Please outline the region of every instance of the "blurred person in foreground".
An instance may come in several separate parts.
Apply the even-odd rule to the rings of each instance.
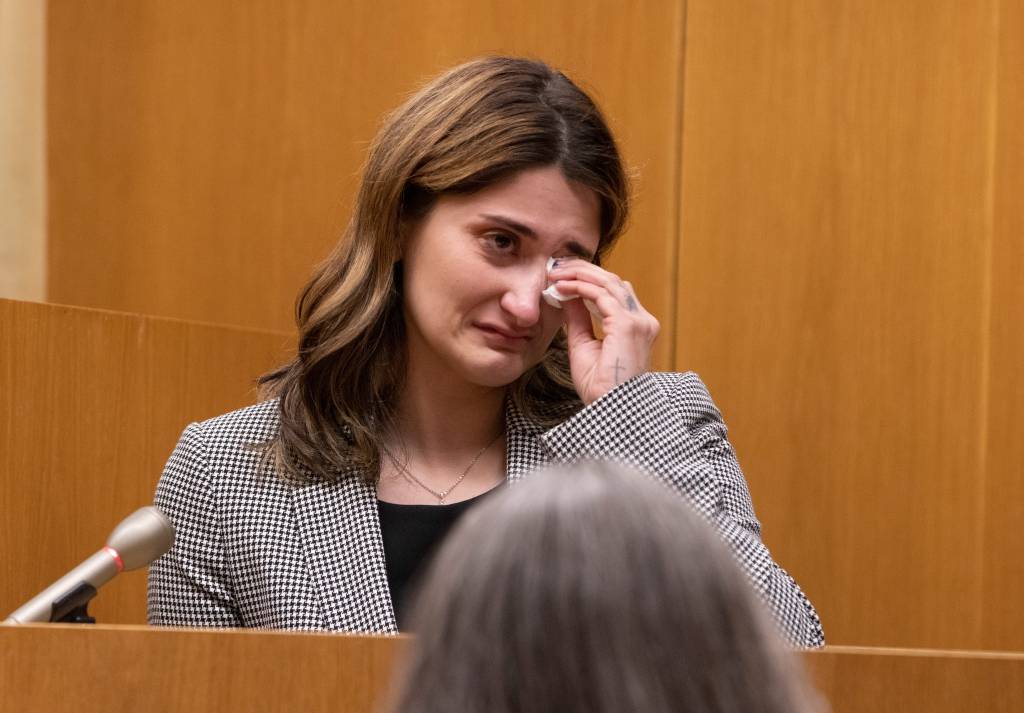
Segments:
[[[440,551],[415,601],[412,630],[416,635],[399,666],[388,713],[595,713],[699,711],[709,713],[809,713],[826,709],[792,651],[787,648],[722,542],[691,508],[639,473],[593,461],[549,470],[487,501],[463,518]]]

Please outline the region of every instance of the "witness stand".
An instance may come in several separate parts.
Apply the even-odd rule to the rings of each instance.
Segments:
[[[18,627],[0,625],[0,711],[44,711],[76,713],[134,711],[315,711],[335,713],[373,713],[379,709],[394,663],[408,638],[312,633],[162,629],[139,626],[30,625]],[[1017,713],[1024,704],[1024,653],[998,653],[846,647],[833,647],[800,655],[835,713],[958,713],[962,712]]]

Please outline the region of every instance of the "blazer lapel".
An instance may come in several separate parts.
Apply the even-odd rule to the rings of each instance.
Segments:
[[[309,571],[321,605],[326,628],[331,630],[384,633],[398,632],[387,580],[385,561],[375,490],[357,471],[343,474],[336,482],[321,479],[292,489],[292,505]],[[506,405],[506,460],[507,482],[512,483],[550,461],[551,455],[539,437],[544,430],[528,419],[509,401]]]
[[[311,576],[320,600],[327,629],[360,632],[392,633],[397,631],[387,580],[375,489],[354,471],[342,475],[337,482],[321,480],[293,489],[293,507]]]

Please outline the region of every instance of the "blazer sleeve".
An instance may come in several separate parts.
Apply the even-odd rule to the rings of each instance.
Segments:
[[[165,467],[156,489],[155,504],[170,520],[175,529],[175,541],[172,549],[152,564],[149,570],[147,620],[152,625],[191,627],[235,627],[242,626],[234,600],[232,585],[221,540],[216,501],[211,487],[209,467],[201,426],[195,422],[186,428]]]
[[[692,503],[719,531],[769,610],[786,639],[796,646],[815,647],[824,646],[824,635],[817,611],[791,576],[775,562],[761,539],[761,527],[756,517],[747,485],[727,435],[727,428],[706,387],[696,374],[690,373],[645,373],[625,382],[540,438],[556,458],[567,461],[585,457],[616,458],[666,480],[668,485]]]

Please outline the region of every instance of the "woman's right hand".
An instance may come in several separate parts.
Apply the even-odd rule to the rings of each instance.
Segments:
[[[649,370],[652,346],[660,330],[659,321],[642,307],[630,283],[592,263],[576,258],[560,258],[547,275],[561,294],[581,298],[561,303],[565,312],[570,366],[574,385],[584,404],[590,404],[618,385],[635,376]],[[594,304],[604,337],[599,339],[595,334],[589,311],[583,300]]]

